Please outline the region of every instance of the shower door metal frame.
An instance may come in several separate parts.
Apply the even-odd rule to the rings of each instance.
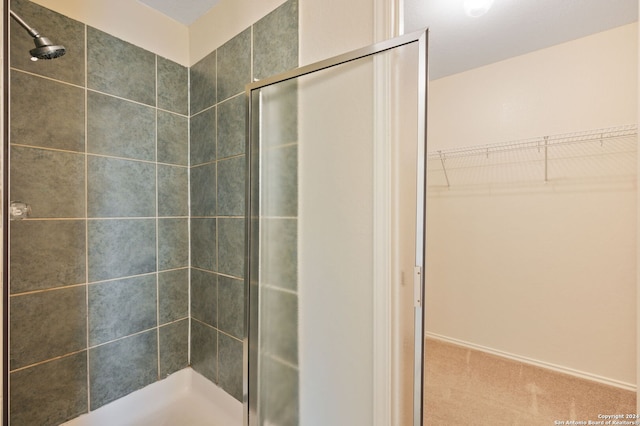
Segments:
[[[9,281],[8,277],[9,269],[9,220],[7,207],[9,202],[9,88],[9,26],[10,14],[9,0],[2,0],[2,32],[3,36],[2,53],[3,104],[2,111],[3,116],[2,123],[2,165],[1,200],[2,242],[2,352],[2,366],[2,420],[0,421],[2,425],[9,425],[9,323],[8,319],[9,301]]]
[[[253,119],[256,112],[252,100],[253,91],[357,60],[362,59],[406,45],[418,43],[418,127],[417,132],[416,233],[414,291],[414,338],[415,346],[414,361],[413,426],[422,426],[423,422],[424,352],[424,307],[425,281],[424,277],[426,195],[427,95],[428,73],[427,63],[428,41],[428,28],[381,42],[251,83],[246,86],[245,92],[247,117],[246,128],[246,199],[245,244],[245,327],[243,359],[244,370],[243,391],[244,426],[257,426],[253,419],[257,414],[256,382],[252,382],[251,366],[257,365],[258,351],[258,342],[255,333],[251,335],[248,330],[258,330],[258,292],[252,290],[251,273],[257,262],[258,247],[253,247],[252,238],[257,229],[254,225],[252,210],[252,194],[257,193],[252,185],[253,175],[253,157],[257,155],[254,143]],[[255,312],[250,311],[255,306]]]

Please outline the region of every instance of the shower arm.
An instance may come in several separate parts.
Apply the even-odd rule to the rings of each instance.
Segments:
[[[12,11],[10,9],[10,14],[12,18],[30,34],[33,38],[37,38],[41,37],[40,33],[36,30],[28,25],[25,21]]]
[[[34,62],[40,59],[54,59],[64,55],[66,51],[65,47],[61,45],[54,45],[48,38],[41,35],[37,30],[30,26],[21,18],[11,10],[9,10],[10,16],[32,36],[36,48],[30,50],[31,58]]]

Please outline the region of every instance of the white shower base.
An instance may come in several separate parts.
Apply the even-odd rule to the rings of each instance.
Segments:
[[[243,426],[243,407],[241,403],[208,380],[188,367],[164,379],[91,412],[63,424],[63,426],[177,426]]]

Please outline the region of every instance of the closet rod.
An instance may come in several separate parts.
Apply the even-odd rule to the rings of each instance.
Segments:
[[[481,155],[489,157],[491,153],[530,149],[546,150],[555,146],[584,143],[598,141],[602,143],[616,139],[627,138],[637,135],[637,124],[571,133],[552,135],[510,142],[476,146],[446,150],[440,150],[436,152],[427,154],[428,159],[439,160]]]

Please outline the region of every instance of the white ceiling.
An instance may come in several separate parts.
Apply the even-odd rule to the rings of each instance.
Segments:
[[[465,15],[462,0],[404,0],[405,10],[405,31],[412,31],[429,26],[429,60],[430,78],[434,79],[481,66],[637,21],[638,17],[638,0],[494,0],[492,7],[485,15],[474,19]]]
[[[191,24],[217,4],[221,0],[136,0],[147,5],[156,10],[187,26]]]
[[[495,0],[489,12],[479,18],[472,18],[465,15],[463,7],[464,0],[403,0],[405,9],[405,32],[430,27],[429,67],[431,80],[488,64],[637,21],[638,15],[638,0]],[[139,1],[188,26],[216,5],[221,0],[133,0]]]

